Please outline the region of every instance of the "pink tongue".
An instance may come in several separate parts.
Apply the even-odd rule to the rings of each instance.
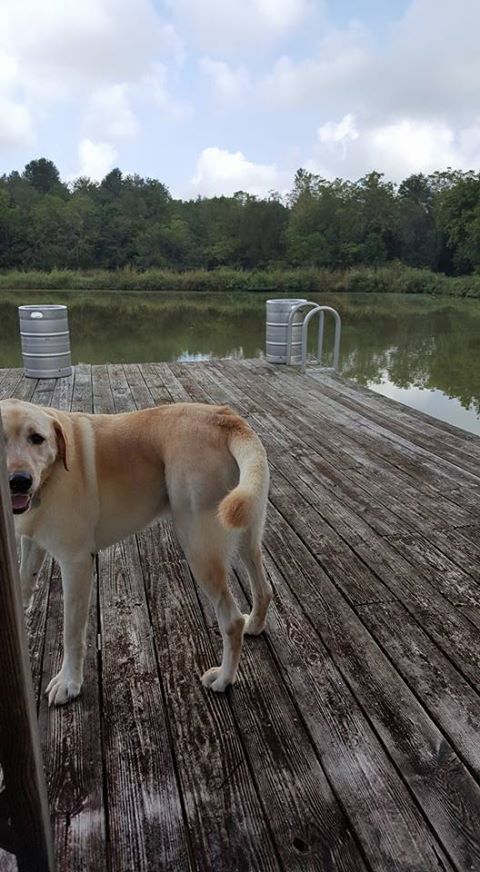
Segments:
[[[30,498],[28,495],[20,494],[16,494],[11,497],[12,501],[12,505],[13,509],[24,509],[28,506]]]

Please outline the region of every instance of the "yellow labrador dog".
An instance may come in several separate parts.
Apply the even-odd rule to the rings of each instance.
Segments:
[[[21,536],[21,581],[24,604],[28,606],[46,551],[60,563],[64,598],[64,654],[62,668],[46,687],[50,704],[62,704],[78,695],[82,685],[93,558],[97,552],[151,523],[155,519],[169,513],[194,577],[213,601],[223,640],[222,665],[208,670],[201,678],[205,686],[220,692],[235,681],[244,633],[257,634],[263,630],[272,593],[263,568],[261,546],[269,481],[265,450],[250,426],[227,407],[182,403],[116,415],[68,413],[12,399],[0,402],[0,409],[5,436],[10,490],[17,534]],[[237,548],[249,571],[253,604],[250,616],[242,615],[228,587],[227,575],[232,555]]]

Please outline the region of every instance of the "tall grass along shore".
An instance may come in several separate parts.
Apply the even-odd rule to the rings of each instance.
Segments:
[[[473,275],[452,277],[425,269],[417,269],[398,264],[375,268],[357,267],[342,271],[309,267],[292,269],[273,268],[249,271],[224,267],[211,270],[195,270],[177,271],[155,268],[139,271],[127,268],[114,271],[101,270],[79,271],[54,269],[50,271],[9,271],[0,273],[0,290],[19,290],[154,291],[190,291],[209,292],[235,291],[291,293],[323,292],[327,293],[358,292],[445,295],[463,297],[480,298],[480,275]]]

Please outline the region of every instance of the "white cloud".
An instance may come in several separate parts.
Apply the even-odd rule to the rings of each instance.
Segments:
[[[18,74],[18,64],[15,57],[0,48],[0,86],[10,85],[15,79]]]
[[[191,179],[191,193],[204,196],[231,195],[237,191],[242,190],[260,196],[265,195],[270,190],[280,187],[284,180],[274,165],[257,164],[247,160],[241,151],[233,152],[216,147],[210,147],[203,150],[198,159],[195,176]]]
[[[109,142],[94,142],[86,138],[81,141],[78,147],[79,165],[79,170],[70,178],[76,178],[80,176],[85,176],[96,181],[100,181],[115,165],[118,155],[114,147]]]
[[[26,107],[15,102],[7,97],[0,94],[0,148],[6,148],[23,147],[31,145],[34,140],[34,133],[31,115]]]
[[[323,2],[307,0],[169,0],[168,5],[180,28],[187,30],[192,41],[209,54],[222,54],[224,57],[230,53],[266,45],[288,36],[307,16],[312,9],[323,6]]]
[[[279,167],[307,165],[324,174],[356,178],[375,167],[396,180],[413,171],[451,166],[480,168],[480,108],[478,103],[480,2],[469,0],[410,0],[402,16],[395,12],[401,4],[391,4],[390,20],[369,31],[367,13],[356,3],[355,12],[362,20],[335,27],[330,22],[340,17],[334,0],[162,0],[0,0],[0,149],[29,146],[37,135],[41,151],[47,155],[54,142],[61,166],[72,166],[76,156],[61,154],[63,129],[78,123],[75,142],[82,140],[81,169],[99,178],[116,161],[122,140],[138,138],[141,149],[129,144],[128,161],[138,172],[155,172],[155,155],[180,189],[186,166],[200,155],[190,191],[208,193],[244,188],[259,192],[288,186]],[[204,96],[207,89],[194,80],[200,74],[210,81],[215,100],[236,107],[229,117],[230,135],[242,151],[230,152],[219,147],[201,150],[205,142],[220,142],[218,105]],[[183,121],[182,141],[169,135],[167,122]],[[150,142],[141,143],[141,122],[149,129]],[[254,117],[257,152],[253,151],[251,125]],[[10,169],[10,153],[3,159],[4,169]]]
[[[128,86],[124,84],[115,84],[98,89],[91,97],[87,107],[85,126],[89,133],[97,138],[103,138],[116,140],[121,139],[126,139],[134,137],[138,131],[138,124],[130,106],[128,95]]]
[[[341,176],[355,179],[374,169],[385,173],[388,178],[398,181],[413,173],[422,172],[427,173],[450,166],[461,169],[467,169],[480,165],[480,119],[475,123],[456,132],[446,122],[424,121],[406,118],[385,124],[371,125],[348,114],[337,123],[328,121],[317,130],[318,139],[314,159],[308,163],[308,168],[327,177]]]
[[[191,108],[189,104],[181,100],[173,99],[170,93],[167,81],[168,71],[166,65],[159,63],[153,63],[149,74],[143,78],[138,87],[135,89],[137,94],[145,99],[150,101],[160,110],[163,117],[168,117],[174,120],[179,120],[186,117],[190,114]]]
[[[372,63],[369,51],[369,41],[367,32],[359,23],[353,22],[343,31],[333,30],[323,38],[316,56],[295,62],[288,56],[281,57],[275,64],[271,73],[264,77],[258,84],[260,98],[271,107],[284,107],[297,109],[301,106],[317,107],[340,96],[355,93],[361,90],[361,84],[367,75]]]
[[[341,113],[352,111],[370,116],[376,123],[406,118],[443,120],[461,118],[465,124],[477,105],[480,76],[480,53],[478,49],[478,33],[480,29],[480,3],[476,0],[411,0],[403,16],[392,22],[379,49],[366,25],[354,20],[342,29],[331,28],[325,32],[314,55],[294,58],[286,55],[277,60],[270,73],[257,83],[261,98],[271,107],[324,109]]]
[[[449,115],[456,118],[471,113],[478,101],[478,84],[480,80],[480,54],[478,50],[478,34],[480,27],[480,4],[475,0],[459,0],[455,3],[450,0],[412,0],[403,17],[393,30],[393,38],[390,50],[381,63],[383,106],[390,85],[390,95],[398,111],[414,110],[421,115]]]
[[[115,140],[136,135],[137,123],[130,101],[133,96],[150,98],[150,80],[156,76],[156,66],[163,58],[174,65],[182,60],[183,46],[171,24],[166,22],[158,15],[153,0],[84,0],[80,3],[72,0],[0,0],[0,88],[23,109],[23,115],[35,119],[53,115],[56,105],[63,102],[74,105],[78,116],[87,122],[83,133],[93,140]]]
[[[456,163],[456,151],[454,147],[454,135],[451,129],[444,123],[427,122],[407,119],[403,119],[368,131],[366,135],[367,153],[370,153],[377,164],[390,176],[401,176],[420,171],[425,172]]]
[[[344,30],[331,29],[322,39],[315,54],[294,59],[285,55],[275,63],[270,73],[252,84],[251,92],[259,103],[273,112],[307,113],[317,119],[317,141],[312,161],[299,160],[310,168],[324,175],[357,178],[372,169],[378,169],[394,180],[413,172],[426,172],[451,166],[463,169],[480,167],[478,88],[480,80],[480,58],[477,35],[480,28],[480,3],[476,0],[411,0],[403,16],[391,24],[379,49],[364,25],[352,21]]]
[[[347,144],[357,139],[359,135],[356,125],[354,116],[351,114],[347,114],[337,123],[330,121],[319,127],[318,132],[318,138],[320,143],[328,148],[332,147],[336,150],[340,147],[340,153],[344,159],[347,153]]]
[[[200,62],[200,67],[209,77],[213,84],[215,93],[218,98],[227,102],[237,102],[247,95],[250,85],[250,77],[248,72],[245,67],[240,67],[233,69],[229,64],[219,61],[215,61],[209,58],[203,58]]]
[[[171,25],[165,24],[156,12],[151,0],[90,0],[79,3],[71,0],[2,0],[2,14],[0,22],[0,45],[4,45],[20,62],[22,67],[20,76],[23,86],[39,93],[44,83],[49,96],[56,83],[60,94],[64,93],[65,82],[72,88],[84,85],[91,89],[91,85],[136,79],[148,72],[152,60],[160,54],[172,55],[180,50],[180,43]]]

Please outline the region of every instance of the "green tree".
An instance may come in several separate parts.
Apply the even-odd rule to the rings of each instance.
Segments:
[[[438,262],[439,252],[439,243],[434,214],[434,195],[429,178],[422,174],[416,174],[410,176],[401,183],[398,189],[398,235],[400,247],[399,256],[403,262],[415,267],[424,267],[435,268]]]
[[[448,254],[448,258],[444,256],[444,266],[447,259],[447,270],[456,274],[470,273],[480,267],[480,175],[469,172],[461,175],[456,174],[449,186],[445,185],[437,197],[437,218],[439,230],[444,234],[445,246]]]
[[[399,251],[398,237],[396,231],[396,214],[395,189],[392,183],[383,181],[383,174],[376,172],[371,172],[357,182],[354,189],[354,193],[361,224],[360,236],[361,248],[360,258],[363,263],[379,264],[398,256]]]
[[[258,200],[254,198],[249,198],[242,207],[239,226],[238,251],[239,264],[247,268],[264,267],[283,260],[285,252],[285,230],[288,217],[288,211],[276,195],[267,200]]]
[[[66,188],[61,183],[58,169],[53,162],[44,158],[40,158],[29,162],[25,167],[23,177],[35,190],[42,194],[55,193],[58,195],[66,195]]]

